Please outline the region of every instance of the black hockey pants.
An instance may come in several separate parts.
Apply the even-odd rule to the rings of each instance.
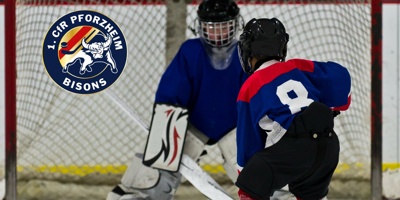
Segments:
[[[258,199],[267,200],[273,195],[274,191],[282,188],[289,183],[289,191],[302,200],[317,200],[326,196],[328,192],[328,187],[335,169],[338,163],[339,155],[339,143],[338,138],[333,129],[333,115],[331,110],[321,103],[313,102],[307,109],[297,116],[283,138],[275,144],[255,154],[248,162],[239,175],[236,185],[254,198]]]

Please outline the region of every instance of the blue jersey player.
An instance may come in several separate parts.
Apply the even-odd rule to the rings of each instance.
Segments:
[[[155,108],[153,114],[152,122],[146,147],[140,148],[134,159],[122,177],[121,183],[108,194],[107,200],[130,199],[152,199],[161,200],[172,199],[175,192],[181,180],[181,174],[172,167],[175,162],[179,166],[179,150],[188,155],[196,161],[203,152],[206,145],[217,144],[223,154],[225,170],[234,183],[237,178],[235,138],[236,134],[237,116],[236,101],[240,88],[248,76],[242,69],[237,52],[237,34],[240,24],[239,8],[233,0],[204,0],[199,6],[197,12],[199,21],[196,33],[201,37],[194,39],[190,39],[184,42],[162,76],[155,95]],[[175,127],[177,136],[168,141],[168,136],[176,134],[163,135],[163,131],[151,131],[168,129],[168,127]],[[187,126],[183,123],[182,117],[188,113]],[[184,149],[179,144],[180,138],[184,138]],[[187,132],[180,136],[179,130],[186,130],[186,126]],[[148,154],[152,159],[145,159]],[[173,113],[178,113],[174,119]],[[152,158],[151,152],[156,152]]]
[[[239,188],[239,196],[241,200],[262,199],[270,199],[274,192],[285,185],[289,185],[289,190],[297,199],[310,200],[323,199],[327,194],[332,175],[338,163],[339,153],[339,142],[336,134],[333,129],[334,125],[334,117],[341,111],[347,110],[350,104],[351,96],[351,80],[348,70],[336,62],[320,62],[302,59],[293,59],[285,61],[289,36],[286,32],[284,25],[276,18],[269,19],[262,18],[249,20],[240,36],[238,47],[243,69],[250,76],[241,88],[237,101],[238,116],[237,135],[237,160],[240,173],[236,183]]]

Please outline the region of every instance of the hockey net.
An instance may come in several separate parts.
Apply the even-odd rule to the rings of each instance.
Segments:
[[[195,37],[191,31],[185,29],[186,25],[193,26],[198,2],[180,2],[156,0],[82,0],[78,1],[66,0],[16,0],[16,9],[17,115],[17,149],[18,194],[21,199],[99,199],[105,199],[106,194],[119,180],[133,157],[135,148],[146,139],[146,133],[125,110],[120,107],[104,92],[91,95],[79,95],[68,92],[57,86],[47,74],[43,65],[41,51],[44,37],[52,24],[62,16],[77,10],[91,10],[99,12],[107,16],[117,24],[123,32],[129,49],[128,59],[123,74],[108,90],[146,122],[150,122],[155,91],[160,77],[179,44],[186,38]],[[330,191],[330,197],[351,197],[364,198],[370,195],[370,125],[371,17],[371,6],[369,1],[361,0],[319,0],[287,1],[269,0],[238,2],[245,23],[254,17],[277,17],[284,23],[290,36],[288,47],[288,58],[305,58],[325,61],[330,60],[339,62],[348,68],[352,77],[352,104],[349,110],[336,118],[336,130],[341,142],[340,162],[334,176]],[[218,149],[214,146],[207,147],[208,154],[200,159],[200,165],[233,194],[237,190],[227,179],[221,164],[222,160]],[[183,26],[184,31],[179,35],[175,29]],[[178,191],[185,193],[184,188]]]

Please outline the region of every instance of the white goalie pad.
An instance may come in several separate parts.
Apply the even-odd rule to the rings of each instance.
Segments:
[[[123,176],[121,180],[121,184],[125,187],[127,188],[140,189],[147,189],[155,186],[159,180],[160,178],[160,174],[158,170],[146,166],[141,163],[143,154],[139,153],[136,153],[131,163],[128,167]]]
[[[207,142],[208,138],[193,126],[189,123],[188,128],[187,134],[185,139],[184,150],[183,154],[187,155],[194,160],[198,160],[205,147],[205,143]]]
[[[236,128],[232,130],[219,140],[218,145],[224,160],[223,165],[223,166],[228,176],[232,181],[234,184],[236,181],[238,176],[237,165],[237,159],[236,140]]]
[[[182,157],[183,147],[186,135],[188,123],[188,110],[184,108],[163,104],[155,104],[154,109],[153,116],[148,136],[143,160],[143,164],[150,167],[175,172],[179,170],[179,165]]]

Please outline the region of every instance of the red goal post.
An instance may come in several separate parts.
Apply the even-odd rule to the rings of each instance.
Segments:
[[[69,12],[87,9],[96,11],[106,15],[116,23],[124,33],[129,50],[127,64],[121,77],[108,89],[114,93],[145,121],[150,122],[154,93],[160,76],[183,40],[195,36],[185,27],[192,26],[196,16],[195,11],[198,4],[196,0],[192,2],[165,0],[78,0],[6,0],[5,14],[6,48],[6,100],[6,200],[17,199],[24,191],[16,187],[17,183],[44,180],[56,183],[95,186],[105,185],[105,191],[118,182],[132,157],[136,146],[145,140],[146,133],[119,107],[104,93],[89,95],[78,95],[70,93],[58,87],[47,74],[43,65],[41,51],[44,37],[52,24],[58,19]],[[238,1],[245,22],[254,17],[277,17],[285,24],[291,40],[288,45],[288,58],[300,57],[324,61],[329,60],[337,61],[348,68],[352,76],[352,104],[349,110],[338,117],[335,122],[341,145],[340,163],[335,173],[331,187],[331,194],[339,198],[347,197],[364,198],[372,196],[376,199],[382,195],[381,184],[382,161],[381,154],[381,50],[381,10],[382,2],[378,0],[281,0],[253,1]],[[200,162],[201,166],[219,181],[225,181],[219,153],[216,147],[212,146],[208,148],[208,154]],[[236,188],[230,183],[229,189],[234,193]],[[106,193],[99,190],[100,196],[105,198]]]

